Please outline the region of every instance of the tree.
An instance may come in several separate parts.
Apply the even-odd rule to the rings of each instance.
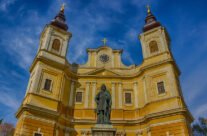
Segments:
[[[3,136],[13,136],[14,135],[14,131],[15,129],[13,124],[7,123],[6,122],[0,125],[0,135]]]
[[[3,119],[0,120],[0,126],[2,123]]]
[[[193,127],[193,131],[195,135],[196,136],[207,136],[207,119],[200,117],[199,119],[199,123],[194,124]]]

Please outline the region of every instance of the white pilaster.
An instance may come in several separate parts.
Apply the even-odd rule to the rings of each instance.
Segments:
[[[119,108],[122,108],[122,83],[120,81],[119,86],[118,91],[119,89],[118,93],[119,91]]]
[[[151,136],[151,131],[149,127],[147,131],[148,136]]]
[[[31,85],[31,89],[30,92],[37,92],[38,90],[38,89],[40,82],[41,72],[42,70],[39,64],[38,63],[35,69],[35,73],[33,79],[32,83],[33,82]]]
[[[146,84],[146,78],[144,76],[144,91],[145,99],[145,103],[147,103],[148,102],[147,97]]]
[[[73,99],[74,89],[74,81],[71,81],[71,85],[70,96],[69,103],[69,107],[71,107],[73,103]]]
[[[46,51],[49,47],[48,44],[49,46],[49,42],[51,38],[51,35],[53,30],[50,26],[49,28],[48,26],[45,38],[43,43],[42,44],[42,49],[46,49]]]
[[[137,86],[137,82],[134,82],[134,97],[135,95],[134,100],[135,104],[135,108],[138,108],[138,93]]]
[[[112,64],[112,68],[114,68],[114,54],[112,54],[112,62],[111,60]]]
[[[91,52],[89,52],[88,55],[88,66],[91,67]]]
[[[97,52],[95,55],[94,67],[98,66],[97,65]]]
[[[59,136],[59,128],[56,128],[56,132],[55,136]]]
[[[121,56],[122,55],[118,54],[118,67],[122,66],[121,65]]]
[[[115,109],[116,102],[115,104],[116,101],[115,96],[115,83],[112,82],[112,108]]]
[[[96,87],[96,82],[93,82],[92,96],[92,108],[95,108],[95,101]]]
[[[26,96],[28,92],[32,91],[31,90],[32,80],[30,75],[29,85],[28,83],[27,89],[25,95]]]
[[[86,90],[85,99],[85,103],[84,108],[88,108],[88,102],[89,94],[90,86],[90,82],[86,82]]]

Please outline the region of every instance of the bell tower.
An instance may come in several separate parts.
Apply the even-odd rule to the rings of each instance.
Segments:
[[[43,31],[40,38],[40,45],[39,47],[37,56],[40,57],[44,57],[50,59],[54,60],[52,61],[57,61],[61,62],[60,58],[64,59],[66,57],[68,45],[69,41],[72,36],[72,34],[66,31],[68,30],[68,26],[69,25],[65,24],[66,18],[64,14],[64,8],[62,8],[66,5],[63,4],[63,6],[58,14],[56,16],[53,20],[51,20],[50,24],[46,25],[45,29]],[[55,57],[51,57],[51,55],[53,56]]]
[[[64,70],[68,67],[69,64],[66,58],[69,41],[73,34],[67,32],[69,26],[65,23],[66,19],[64,12],[64,4],[60,11],[50,23],[46,25],[40,37],[40,43],[38,51],[36,56],[30,68],[30,77],[24,100],[23,100],[22,104],[16,114],[17,120],[18,118],[17,125],[15,132],[15,135],[28,135],[41,136],[45,136],[58,135],[56,131],[58,129],[57,125],[57,121],[59,114],[59,107],[63,102],[67,106],[66,98],[63,99],[64,93],[69,93],[69,88],[65,92],[64,88],[68,88],[70,85],[71,80],[64,79],[66,75]],[[45,120],[42,115],[47,116]],[[27,124],[22,126],[21,124]],[[66,76],[70,76],[69,74]],[[30,124],[34,124],[33,126]]]
[[[145,59],[158,55],[165,53],[170,53],[171,51],[170,47],[170,43],[171,41],[166,29],[164,28],[166,27],[161,26],[160,22],[158,22],[154,15],[153,15],[149,9],[147,15],[145,19],[145,23],[147,23],[142,27],[144,33],[140,34],[139,38],[141,42],[143,54],[143,58]]]

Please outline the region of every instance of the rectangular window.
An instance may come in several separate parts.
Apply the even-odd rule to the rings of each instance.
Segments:
[[[158,94],[162,94],[165,93],[164,82],[162,81],[160,82],[158,82],[157,85],[158,90]]]
[[[82,92],[76,92],[76,102],[82,102]]]
[[[131,104],[132,102],[131,97],[131,93],[127,92],[125,94],[125,103],[127,104]]]
[[[42,134],[36,133],[34,133],[34,136],[42,136]]]
[[[50,91],[51,90],[52,80],[48,79],[46,79],[45,82],[44,86],[44,90],[46,90]]]

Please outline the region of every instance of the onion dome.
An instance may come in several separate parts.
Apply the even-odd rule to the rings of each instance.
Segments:
[[[142,27],[143,32],[145,32],[159,26],[161,26],[160,22],[158,22],[154,15],[151,13],[150,9],[148,9],[147,15],[145,19],[145,24],[143,28]]]
[[[69,25],[65,24],[66,18],[64,14],[64,8],[65,4],[63,4],[61,10],[60,11],[53,20],[51,20],[50,24],[57,27],[62,29],[66,31],[68,30],[68,26]]]

